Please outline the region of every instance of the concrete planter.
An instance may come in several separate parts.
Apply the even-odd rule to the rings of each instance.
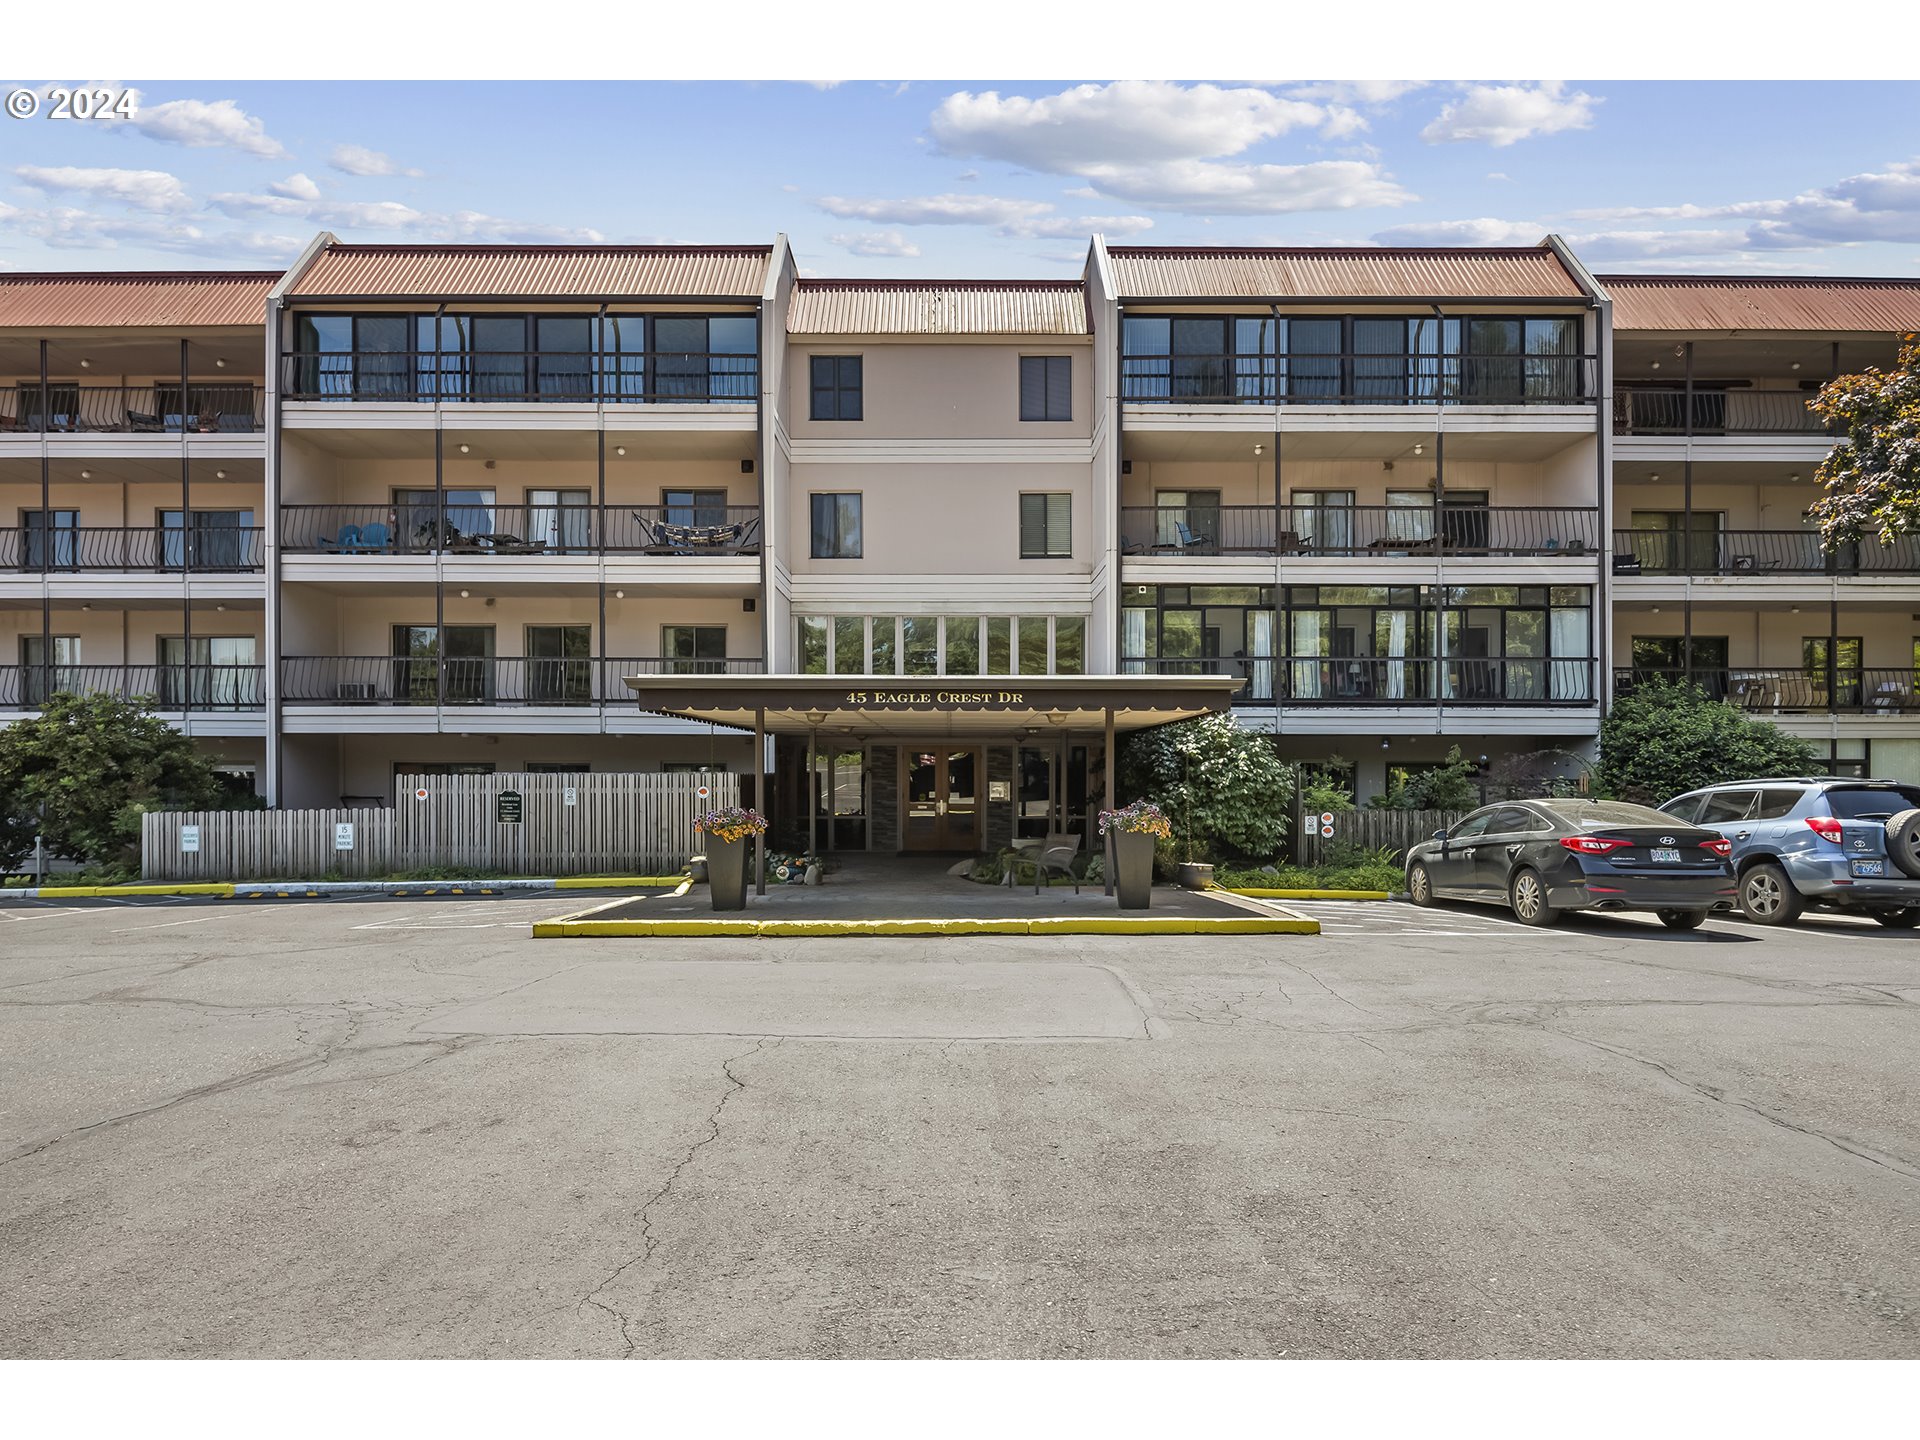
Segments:
[[[1156,838],[1150,833],[1116,830],[1113,834],[1115,858],[1115,884],[1119,908],[1123,910],[1147,910],[1150,906],[1150,901]]]
[[[1214,865],[1184,861],[1179,867],[1179,883],[1183,888],[1193,891],[1204,891],[1214,883]]]
[[[712,907],[716,911],[739,911],[746,909],[747,859],[752,843],[750,839],[724,841],[709,836],[706,856]]]

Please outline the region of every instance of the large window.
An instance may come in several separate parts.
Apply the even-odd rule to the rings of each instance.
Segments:
[[[587,704],[593,699],[591,626],[585,625],[533,625],[525,628],[525,699],[534,704]]]
[[[863,417],[863,376],[862,357],[858,355],[815,355],[810,358],[810,418],[819,421],[860,421]]]
[[[392,627],[392,654],[394,658],[394,698],[398,703],[437,704],[441,693],[441,675],[444,667],[446,703],[452,704],[490,704],[495,697],[495,628],[490,625],[450,625],[445,627],[396,625]]]
[[[666,674],[725,674],[727,657],[726,629],[725,625],[670,625],[662,627],[662,652]]]
[[[1070,492],[1024,493],[1019,496],[1019,538],[1021,558],[1069,558],[1073,554],[1071,533],[1072,497]]]
[[[159,697],[162,708],[179,708],[190,703],[193,707],[224,708],[254,707],[263,704],[263,674],[257,663],[256,638],[249,636],[225,637],[191,637],[169,636],[158,639]]]
[[[1072,417],[1071,392],[1071,356],[1021,356],[1020,361],[1020,420],[1025,421],[1070,421]]]
[[[862,496],[858,493],[816,493],[811,496],[812,535],[811,558],[862,559]]]
[[[801,616],[796,619],[797,660],[801,673],[846,675],[973,676],[1080,674],[1085,672],[1086,620],[1084,616],[970,616],[839,617]]]

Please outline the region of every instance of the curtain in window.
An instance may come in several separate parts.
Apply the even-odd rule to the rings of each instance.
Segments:
[[[1258,700],[1273,699],[1275,614],[1269,610],[1254,610],[1249,613],[1249,681],[1248,698]]]
[[[1147,668],[1144,662],[1147,655],[1147,629],[1150,612],[1143,608],[1127,608],[1122,613],[1122,630],[1121,663],[1123,673],[1132,674],[1145,673]]]
[[[1293,661],[1291,695],[1298,699],[1312,699],[1321,697],[1323,667],[1318,659],[1303,657],[1317,657],[1326,654],[1321,611],[1300,611],[1293,614],[1292,654],[1297,658]]]
[[[1404,611],[1392,611],[1386,617],[1386,654],[1389,658],[1386,679],[1386,693],[1389,698],[1400,699],[1407,695],[1405,658],[1409,653],[1408,641],[1410,614]]]
[[[1550,700],[1584,701],[1591,698],[1591,667],[1586,657],[1589,649],[1589,611],[1585,609],[1556,609],[1551,612],[1550,631]]]

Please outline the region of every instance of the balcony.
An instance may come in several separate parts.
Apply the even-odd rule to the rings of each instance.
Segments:
[[[1126,404],[1304,406],[1471,406],[1576,405],[1589,403],[1595,392],[1596,356],[1579,354],[1489,356],[1379,353],[1276,356],[1240,354],[1127,354],[1121,359],[1121,398]]]
[[[1596,705],[1593,658],[1499,657],[1320,657],[1167,659],[1121,658],[1120,669],[1129,674],[1237,675],[1243,680],[1234,703],[1285,705],[1299,707],[1402,706],[1406,705],[1580,707]]]
[[[265,431],[264,389],[252,383],[188,384],[183,408],[179,383],[130,386],[91,386],[20,381],[10,388],[0,387],[0,434],[250,434]]]
[[[318,352],[290,352],[281,356],[283,393],[286,400],[378,404],[425,402],[440,404],[713,404],[752,405],[757,399],[759,374],[757,354],[659,351],[631,353],[528,351],[415,352],[411,351]]]
[[[281,544],[286,553],[391,556],[446,554],[497,556],[614,555],[711,556],[758,555],[760,548],[759,506],[550,506],[459,504],[447,506],[443,517],[437,507],[380,505],[291,505],[281,507]]]
[[[1698,576],[1920,576],[1920,536],[1900,536],[1890,545],[1871,540],[1843,546],[1831,553],[1823,550],[1818,533],[1810,530],[1774,531],[1720,531],[1696,534],[1691,543],[1678,532],[1625,530],[1614,532],[1614,573],[1620,575]]]
[[[1767,436],[1818,437],[1832,433],[1823,419],[1806,409],[1811,393],[1784,391],[1633,389],[1615,394],[1613,427],[1618,435],[1674,437],[1728,436]]]
[[[400,657],[294,656],[281,659],[282,699],[287,705],[396,707],[535,706],[583,707],[634,702],[624,677],[636,674],[761,674],[766,666],[760,657],[693,660],[650,658]]]
[[[1129,556],[1315,556],[1393,558],[1421,556],[1498,557],[1585,556],[1598,553],[1601,514],[1596,507],[1500,507],[1443,505],[1435,507],[1385,506],[1293,507],[1253,506],[1163,506],[1121,507],[1122,553]]]
[[[170,527],[0,528],[0,572],[59,574],[102,572],[228,574],[260,573],[264,568],[264,528],[248,526],[199,526],[189,529]]]
[[[93,665],[0,666],[0,709],[39,709],[52,694],[107,695],[128,699],[147,698],[162,712],[224,712],[258,710],[265,705],[265,667],[257,664],[198,664],[176,665],[97,666]]]
[[[1705,668],[1692,670],[1640,667],[1617,668],[1613,674],[1616,693],[1625,694],[1637,685],[1657,680],[1695,683],[1712,696],[1759,715],[1920,715],[1920,673],[1912,666],[1888,668],[1841,667],[1830,670],[1799,667],[1768,669]]]

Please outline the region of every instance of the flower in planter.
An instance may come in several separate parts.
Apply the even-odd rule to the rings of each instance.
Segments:
[[[1110,829],[1125,833],[1146,833],[1158,839],[1168,839],[1172,836],[1170,818],[1153,802],[1141,800],[1116,810],[1102,810],[1099,815],[1099,832],[1104,837]]]
[[[695,819],[693,828],[720,841],[731,843],[759,835],[767,829],[767,820],[756,811],[749,808],[729,806],[701,815]]]

